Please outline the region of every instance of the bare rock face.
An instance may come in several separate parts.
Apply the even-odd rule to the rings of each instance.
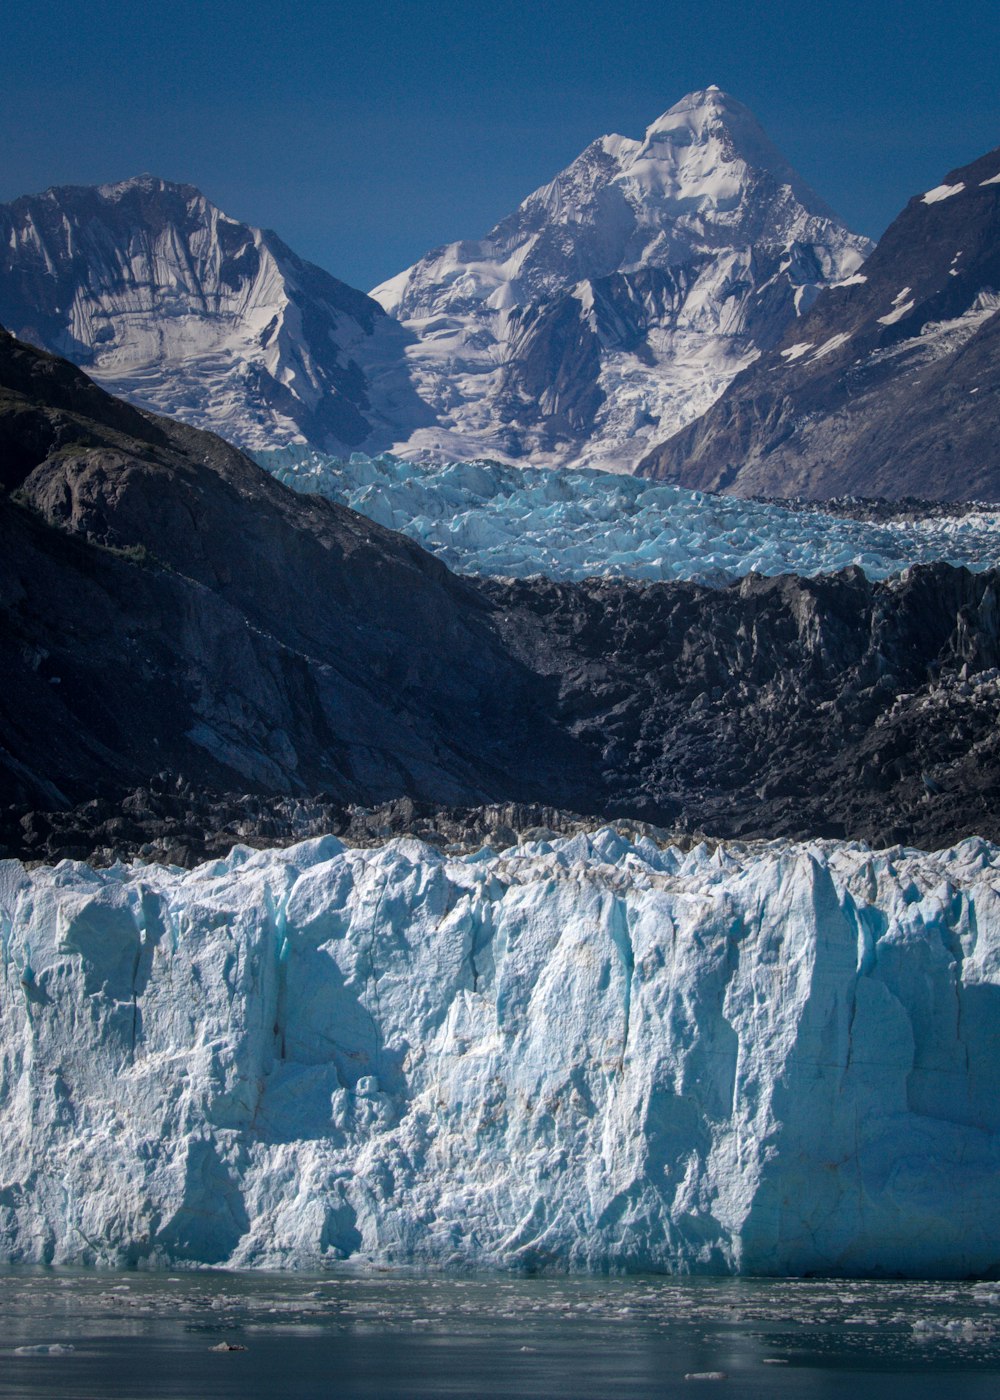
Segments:
[[[70,365],[0,335],[0,665],[0,845],[27,858],[155,853],[190,864],[234,838],[269,844],[326,829],[380,836],[414,830],[449,844],[466,831],[576,830],[578,818],[622,816],[685,832],[738,836],[836,836],[937,845],[971,834],[1000,837],[1000,574],[928,564],[878,584],[855,568],[817,579],[749,577],[726,588],[620,582],[478,581],[456,577],[412,542],[324,499],[294,494],[222,440],[118,404]],[[370,818],[356,813],[402,799],[417,805]]]
[[[947,176],[941,186],[913,198],[885,234],[861,272],[823,291],[804,319],[786,331],[780,344],[735,379],[721,399],[702,417],[647,454],[638,473],[698,488],[748,495],[827,497],[847,494],[951,500],[1000,499],[1000,466],[996,451],[1000,409],[1000,148]]]
[[[209,435],[143,415],[103,394],[72,367],[3,336],[0,345],[0,409],[0,440],[14,446],[0,509],[0,595],[3,599],[2,769],[9,802],[56,808],[139,782],[166,767],[218,788],[283,793],[329,791],[342,800],[380,801],[404,793],[456,802],[529,797],[544,773],[567,807],[584,760],[541,711],[537,681],[516,664],[497,640],[479,594],[410,542],[341,507],[290,493],[233,448]],[[76,411],[93,397],[101,418]],[[534,749],[543,729],[550,740]]]

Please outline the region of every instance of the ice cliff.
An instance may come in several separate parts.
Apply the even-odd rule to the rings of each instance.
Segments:
[[[344,1259],[563,1268],[719,1271],[864,1271],[968,1275],[1000,1264],[1000,1105],[995,1088],[1000,1036],[1000,849],[974,839],[937,854],[829,843],[667,848],[610,831],[456,859],[410,840],[360,852],[325,837],[274,853],[242,849],[200,869],[0,865],[0,1258],[57,1262],[309,1266]]]

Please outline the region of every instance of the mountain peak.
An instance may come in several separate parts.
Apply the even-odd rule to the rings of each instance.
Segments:
[[[667,171],[670,184],[678,178],[711,184],[723,176],[724,184],[744,185],[747,171],[765,173],[780,185],[788,186],[801,205],[813,215],[829,219],[836,218],[829,206],[806,184],[767,135],[754,113],[745,104],[715,85],[686,94],[648,127],[636,158],[637,166],[656,182]]]
[[[178,194],[188,198],[193,196],[204,198],[201,191],[191,184],[166,180],[149,172],[144,172],[120,181],[104,183],[96,187],[100,198],[116,201],[132,192]]]

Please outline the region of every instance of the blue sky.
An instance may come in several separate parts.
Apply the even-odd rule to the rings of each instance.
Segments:
[[[145,171],[197,184],[232,216],[275,228],[296,250],[352,284],[369,288],[444,240],[478,236],[597,136],[613,130],[633,137],[685,92],[715,82],[749,105],[802,176],[856,229],[877,236],[910,195],[939,182],[946,171],[1000,144],[1000,2],[874,0],[827,4],[622,0],[616,11],[604,0],[468,0],[274,4],[274,0],[138,0],[34,0],[5,9],[0,51],[0,200],[60,183],[95,183]]]

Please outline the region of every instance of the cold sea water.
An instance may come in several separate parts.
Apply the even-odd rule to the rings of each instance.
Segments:
[[[0,1396],[79,1400],[153,1397],[332,1400],[414,1400],[418,1397],[565,1397],[569,1400],[686,1396],[703,1393],[784,1400],[841,1396],[859,1400],[960,1400],[1000,1396],[1000,1285],[977,1283],[698,1279],[406,1275],[388,1273],[309,1276],[244,1273],[142,1274],[16,1268],[0,1274]]]

